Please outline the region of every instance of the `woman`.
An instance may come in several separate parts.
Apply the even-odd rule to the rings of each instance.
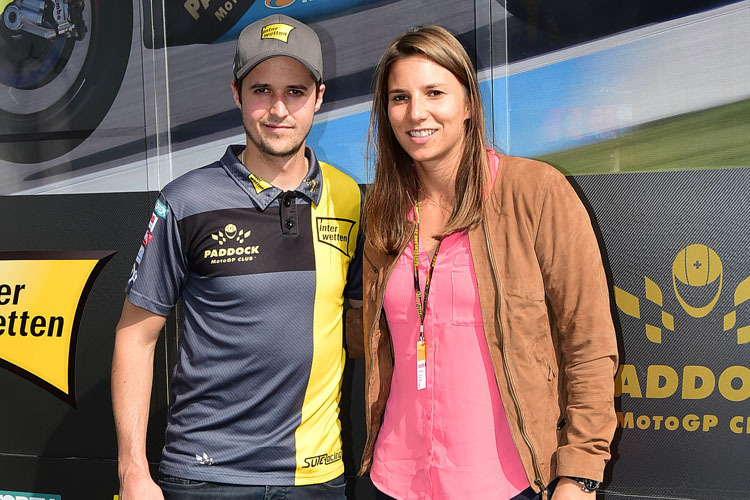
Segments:
[[[371,127],[375,145],[376,178],[367,195],[364,279],[365,303],[366,404],[368,432],[361,473],[369,472],[381,498],[485,499],[548,498],[556,482],[552,500],[593,498],[609,455],[609,446],[616,424],[613,402],[613,379],[617,361],[616,342],[609,309],[609,296],[600,254],[587,212],[562,174],[540,162],[500,155],[485,146],[482,106],[474,69],[461,44],[443,28],[433,26],[416,29],[399,36],[384,53],[377,70]]]

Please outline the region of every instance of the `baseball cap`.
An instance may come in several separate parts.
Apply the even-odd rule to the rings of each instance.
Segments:
[[[258,64],[267,59],[278,56],[286,56],[295,59],[307,67],[317,82],[322,81],[322,52],[319,39],[314,30],[297,20],[281,14],[275,14],[254,22],[242,30],[238,39],[233,68],[233,73],[236,80],[241,80]]]

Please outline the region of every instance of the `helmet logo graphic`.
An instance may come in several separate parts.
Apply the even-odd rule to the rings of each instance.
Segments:
[[[672,278],[675,295],[685,311],[691,316],[698,318],[704,317],[711,312],[720,297],[723,281],[723,268],[721,260],[714,250],[702,244],[691,244],[681,250],[674,259],[672,269]]]
[[[695,318],[702,318],[708,315],[717,305],[723,286],[723,263],[716,252],[705,244],[691,244],[679,251],[672,262],[672,279],[675,296],[687,314]],[[675,318],[664,309],[665,304],[662,291],[658,284],[647,276],[644,276],[645,301],[637,296],[616,286],[612,286],[617,307],[627,316],[644,320],[646,338],[657,345],[662,342],[663,331],[675,332]],[[750,344],[750,326],[744,319],[740,320],[738,316],[738,307],[742,304],[750,301],[750,275],[737,285],[734,292],[733,301],[734,309],[723,315],[723,329],[725,333],[735,329],[738,344]],[[661,307],[661,318],[656,317],[651,313],[644,313],[641,306],[648,303]],[[642,318],[642,313],[648,315]]]
[[[250,237],[251,230],[238,229],[236,225],[232,223],[225,224],[224,231],[220,230],[216,233],[210,235],[213,240],[217,241],[219,245],[224,245],[229,240],[235,240],[239,244],[243,244],[246,238]]]

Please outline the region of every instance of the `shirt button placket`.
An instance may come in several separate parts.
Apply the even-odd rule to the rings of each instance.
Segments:
[[[280,200],[280,217],[282,234],[287,235],[298,235],[298,225],[295,194],[295,192],[287,191],[282,194]]]

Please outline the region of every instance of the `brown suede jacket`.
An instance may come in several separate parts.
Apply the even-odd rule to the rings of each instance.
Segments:
[[[468,231],[480,300],[484,330],[511,433],[530,483],[537,492],[558,476],[576,476],[601,481],[616,423],[613,379],[617,364],[617,344],[610,311],[609,293],[598,245],[587,211],[563,175],[547,164],[527,159],[499,155],[500,164],[481,224]],[[366,418],[368,433],[360,474],[366,473],[371,466],[374,446],[389,394],[394,361],[390,336],[382,305],[387,281],[399,255],[384,255],[365,242],[363,267]],[[350,355],[357,355],[357,346],[349,340]]]

